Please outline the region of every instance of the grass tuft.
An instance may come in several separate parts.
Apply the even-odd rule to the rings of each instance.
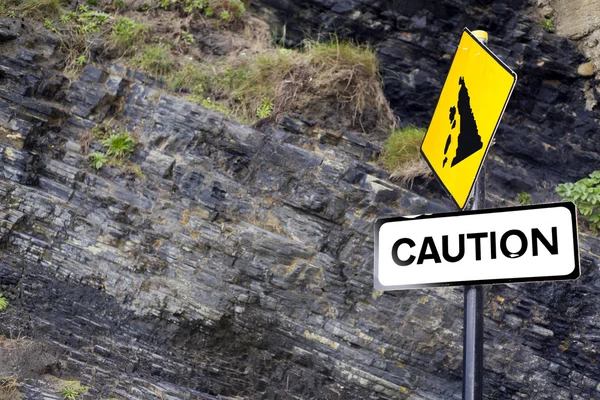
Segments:
[[[314,117],[310,108],[315,108],[315,104],[323,104],[319,109],[337,109],[340,119],[347,127],[365,131],[363,121],[370,120],[368,129],[377,129],[381,132],[388,132],[395,126],[395,119],[382,90],[382,80],[378,71],[378,60],[372,47],[332,39],[326,42],[307,42],[303,50],[279,49],[267,50],[259,54],[243,57],[235,57],[205,72],[203,98],[210,97],[213,102],[221,103],[241,120],[253,121],[267,114],[277,118],[286,113],[305,113]],[[266,98],[270,103],[267,107]]]
[[[0,400],[20,400],[22,397],[18,390],[18,383],[17,376],[12,375],[10,376],[4,376],[0,377]]]
[[[66,381],[62,386],[57,392],[63,396],[63,400],[76,400],[80,399],[83,394],[87,392],[89,388],[83,385],[76,381]]]
[[[109,137],[101,141],[102,145],[107,148],[106,155],[107,156],[114,160],[121,160],[129,156],[133,151],[137,144],[136,140],[134,139],[129,131],[125,131],[110,135]]]
[[[24,16],[28,16],[39,19],[44,18],[46,19],[56,17],[60,15],[61,9],[61,5],[60,0],[23,0],[17,8],[17,10],[23,14]]]
[[[169,49],[162,45],[151,45],[146,47],[142,53],[134,59],[134,64],[144,71],[156,76],[165,76],[173,71],[176,66],[176,59],[170,54]]]
[[[394,129],[386,141],[381,160],[386,170],[391,172],[391,178],[399,181],[405,184],[411,183],[416,177],[431,178],[432,174],[429,167],[420,155],[420,147],[426,131],[425,129],[413,126],[409,126],[403,129]]]
[[[149,36],[151,28],[146,24],[137,22],[127,17],[119,17],[113,27],[108,39],[108,49],[115,50],[121,55],[127,55],[132,53],[137,48],[141,47]]]

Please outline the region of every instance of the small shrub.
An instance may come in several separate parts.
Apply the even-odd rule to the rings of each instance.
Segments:
[[[144,52],[134,59],[134,63],[143,70],[155,76],[164,76],[175,70],[175,59],[163,45],[153,45],[145,47]]]
[[[555,26],[553,21],[549,18],[544,18],[541,24],[542,26],[546,31],[550,33],[554,33],[555,31]]]
[[[89,388],[80,384],[79,382],[75,381],[66,381],[63,385],[57,392],[63,396],[63,400],[78,400],[83,394],[87,392]]]
[[[85,55],[78,56],[75,60],[76,65],[80,66],[80,67],[86,64],[87,63],[87,59]]]
[[[108,163],[109,161],[108,157],[103,153],[99,152],[94,152],[90,154],[91,161],[90,166],[95,169],[98,170]]]
[[[187,44],[190,45],[194,43],[195,43],[195,39],[193,35],[190,33],[186,31],[182,31],[180,36],[181,36],[182,41]]]
[[[522,192],[518,194],[515,200],[518,204],[524,205],[528,205],[532,204],[532,195],[526,192]]]
[[[396,129],[392,131],[385,144],[381,160],[386,170],[391,173],[391,177],[404,183],[412,182],[417,177],[421,177],[428,178],[432,175],[430,169],[420,155],[420,148],[426,129],[410,126],[403,129]]]
[[[593,232],[597,232],[600,228],[600,171],[593,171],[589,176],[574,183],[565,183],[561,184],[556,187],[556,193],[564,199],[575,203],[580,213],[588,223]]]
[[[9,304],[8,300],[5,298],[3,294],[0,294],[0,312],[6,310]]]
[[[270,100],[266,98],[265,97],[257,110],[256,116],[260,119],[266,118],[271,116],[273,112],[274,108],[274,103]]]
[[[226,10],[222,10],[219,15],[219,16],[222,21],[229,22],[231,19],[231,14]]]
[[[30,16],[37,19],[46,18],[51,18],[55,17],[59,15],[61,11],[61,7],[60,0],[23,0],[21,5],[16,9],[23,13],[24,16]]]
[[[136,22],[126,17],[119,17],[114,25],[109,38],[109,48],[114,49],[124,55],[132,52],[135,48],[140,46],[144,43],[148,36],[150,31],[149,25]]]
[[[106,155],[116,160],[123,159],[131,154],[137,144],[136,140],[134,139],[129,131],[126,131],[114,134],[101,141],[102,145],[107,148]]]

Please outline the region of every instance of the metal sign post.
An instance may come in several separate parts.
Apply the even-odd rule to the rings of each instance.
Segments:
[[[463,400],[481,400],[483,396],[483,331],[484,327],[483,318],[483,286],[465,286],[464,293],[464,317],[463,340]],[[472,204],[466,208],[474,211],[484,209],[485,205],[485,187],[486,169],[482,164],[481,171],[475,184]],[[487,32],[481,31],[474,31],[473,33],[482,43],[487,44],[488,37]]]
[[[463,344],[463,400],[482,400],[483,392],[483,300],[484,286],[465,286],[464,297],[464,321]],[[479,210],[484,209],[485,195],[485,168],[483,168],[476,182],[474,190],[473,203],[466,209],[475,210]]]

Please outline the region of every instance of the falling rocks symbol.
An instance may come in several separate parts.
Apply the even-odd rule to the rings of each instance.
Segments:
[[[464,77],[460,77],[459,80],[460,89],[458,95],[458,100],[457,107],[450,107],[449,113],[449,117],[451,124],[451,130],[456,127],[456,116],[457,110],[460,117],[460,132],[458,136],[458,144],[455,156],[451,163],[452,167],[481,149],[483,145],[471,107],[468,89],[465,82]],[[449,134],[444,149],[444,154],[446,155],[451,143],[451,134]],[[443,161],[443,167],[448,160],[446,156]]]

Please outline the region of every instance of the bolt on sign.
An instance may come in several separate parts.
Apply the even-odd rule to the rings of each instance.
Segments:
[[[509,68],[465,27],[456,51],[433,116],[421,146],[421,151],[425,159],[437,177],[460,209],[464,208],[469,197],[488,150],[494,134],[499,124],[517,79],[516,74]]]
[[[375,225],[375,264],[374,285],[377,290],[393,290],[429,287],[577,279],[580,275],[576,209],[572,202],[505,208],[378,219]]]

